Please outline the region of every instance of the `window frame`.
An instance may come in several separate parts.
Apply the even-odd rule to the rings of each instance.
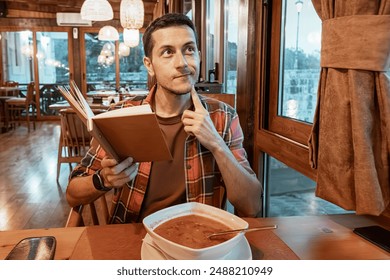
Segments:
[[[254,155],[256,160],[254,161],[255,169],[259,173],[263,173],[262,169],[264,165],[264,152],[299,172],[312,179],[315,180],[316,176],[316,170],[311,168],[309,160],[309,154],[308,141],[311,131],[312,125],[304,122],[283,117],[278,115],[279,80],[281,37],[283,31],[281,24],[283,9],[282,0],[268,1],[264,1],[256,0],[256,10],[255,37],[257,38],[256,47],[256,64],[255,71],[256,75],[255,126]]]

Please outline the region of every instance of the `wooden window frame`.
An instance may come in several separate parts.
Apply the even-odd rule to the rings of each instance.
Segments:
[[[312,125],[300,121],[278,116],[278,106],[279,84],[280,51],[282,8],[282,0],[267,1],[263,0],[257,0],[255,9],[256,13],[255,33],[256,43],[256,63],[255,70],[256,78],[255,119],[254,159],[255,157],[254,166],[258,173],[262,173],[263,161],[263,156],[265,153],[271,156],[315,181],[316,176],[316,170],[311,168],[309,161],[309,151],[307,142],[309,137]]]

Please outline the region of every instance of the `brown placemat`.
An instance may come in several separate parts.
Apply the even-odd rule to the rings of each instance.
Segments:
[[[126,225],[91,226],[86,228],[75,247],[70,259],[75,260],[139,260],[141,251],[142,239],[145,236],[146,232],[142,224],[130,224]]]

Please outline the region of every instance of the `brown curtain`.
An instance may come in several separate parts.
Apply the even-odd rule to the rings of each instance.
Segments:
[[[157,4],[156,2],[153,13],[153,20],[165,14],[166,5],[165,4],[165,0],[157,0]]]
[[[390,67],[390,0],[311,0],[322,22],[321,71],[316,112],[309,142],[311,167],[317,168],[317,182],[316,195],[348,210],[355,210],[357,214],[388,215],[389,211],[390,189],[390,81],[387,72]]]
[[[169,0],[169,13],[183,13],[183,1],[181,0]]]

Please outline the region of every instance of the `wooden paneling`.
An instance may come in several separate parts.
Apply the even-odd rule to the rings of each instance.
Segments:
[[[30,19],[34,18],[43,19],[55,19],[57,12],[72,13],[79,13],[84,0],[37,0],[33,1],[27,0],[5,0],[7,16],[7,18],[19,18]],[[157,0],[143,0],[144,4],[145,16],[144,26],[147,26],[153,17],[153,10]],[[114,19],[119,20],[120,16],[120,4],[121,0],[109,0],[114,12]],[[0,19],[0,23],[3,19]]]

